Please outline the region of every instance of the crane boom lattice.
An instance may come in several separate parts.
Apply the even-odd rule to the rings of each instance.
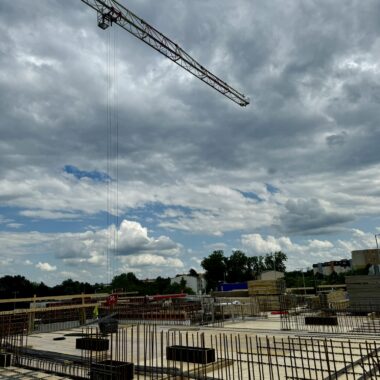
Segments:
[[[92,8],[97,11],[98,25],[101,29],[106,29],[110,26],[115,23],[171,60],[225,96],[241,106],[245,106],[249,104],[249,99],[244,95],[233,88],[225,82],[209,71],[194,59],[179,46],[160,32],[119,3],[114,0],[80,0]]]

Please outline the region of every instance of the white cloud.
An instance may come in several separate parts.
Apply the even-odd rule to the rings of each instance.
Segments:
[[[71,220],[76,219],[80,217],[80,214],[77,214],[69,212],[65,212],[50,210],[22,210],[24,211],[20,211],[20,215],[25,216],[30,218],[43,219],[55,219],[64,220],[66,219]]]
[[[0,233],[1,258],[10,252],[15,256],[33,255],[33,262],[44,261],[43,255],[53,255],[60,264],[103,267],[108,244],[116,236],[119,241],[119,255],[156,255],[179,258],[184,248],[176,241],[186,241],[185,250],[217,242],[229,247],[231,234],[253,235],[261,230],[284,238],[247,237],[247,242],[258,252],[280,248],[300,253],[308,249],[323,257],[334,250],[359,246],[365,239],[353,236],[338,242],[335,233],[350,234],[346,227],[357,226],[365,219],[367,231],[377,231],[380,210],[379,101],[379,64],[377,3],[371,2],[321,2],[316,18],[314,2],[305,2],[301,8],[294,2],[285,7],[277,0],[269,8],[266,1],[179,2],[172,13],[170,2],[145,2],[131,0],[131,8],[158,28],[162,26],[202,63],[239,90],[253,97],[252,105],[242,109],[229,101],[135,39],[123,33],[123,46],[119,48],[118,79],[119,94],[118,199],[119,219],[137,220],[109,229],[98,229],[91,235],[87,226],[99,223],[99,217],[107,212],[116,213],[115,203],[108,209],[109,186],[116,186],[115,169],[110,183],[77,178],[63,171],[64,165],[73,165],[82,170],[105,172],[116,163],[108,160],[104,126],[106,103],[107,71],[107,37],[97,31],[94,12],[80,2],[70,8],[62,2],[42,0],[34,3],[35,11],[45,22],[33,25],[33,34],[24,32],[31,29],[30,17],[17,9],[27,0],[2,2],[0,17],[2,29],[0,64],[0,203],[8,212],[0,220],[1,230],[22,224],[26,233]],[[155,236],[144,227],[147,223],[163,236]],[[66,233],[49,233],[51,220],[56,229]],[[267,190],[268,183],[280,190],[274,194]],[[299,236],[304,236],[303,244],[293,244]],[[192,233],[194,239],[182,238]]]
[[[323,250],[329,249],[334,247],[334,245],[329,241],[311,240],[309,242],[309,247],[312,248]]]
[[[57,270],[57,267],[50,264],[46,262],[42,263],[43,262],[38,262],[40,263],[36,264],[36,268],[40,269],[41,271],[52,272]]]
[[[12,228],[17,229],[23,226],[23,224],[19,223],[9,223],[6,225],[8,228]]]
[[[156,266],[174,268],[178,269],[179,268],[183,268],[184,266],[181,260],[177,258],[169,258],[161,256],[150,254],[140,254],[142,255],[137,255],[126,257],[122,260],[126,265],[132,267],[137,267]]]
[[[281,246],[279,242],[272,236],[268,236],[266,240],[259,234],[248,234],[246,235],[242,235],[242,245],[251,251],[253,255],[262,255],[262,254],[281,250]]]
[[[12,222],[12,220],[1,215],[0,216],[0,224],[7,224],[11,222]]]
[[[166,236],[160,236],[156,238],[149,237],[147,228],[141,226],[141,224],[133,221],[123,220],[117,233],[118,238],[117,243],[118,248],[116,253],[119,255],[127,255],[151,252],[160,252],[161,254],[174,255],[178,254],[180,251],[180,246],[176,243]],[[109,234],[112,238],[112,229]]]
[[[0,257],[0,264],[3,268],[4,267],[11,265],[14,261],[12,258]]]
[[[280,250],[287,254],[288,258],[287,265],[288,269],[294,269],[302,267],[309,267],[313,264],[333,260],[337,260],[345,258],[351,258],[351,250],[364,249],[373,247],[374,243],[373,235],[359,230],[352,230],[352,236],[345,241],[341,240],[334,242],[327,240],[304,240],[296,244],[288,237],[283,236],[278,238],[269,235],[265,237],[259,234],[252,234],[242,235],[241,240],[243,250],[252,256],[265,254]]]
[[[65,272],[69,272],[61,268],[73,268],[77,271],[91,266],[93,272],[97,273],[102,268],[106,268],[107,258],[107,251],[112,267],[119,268],[119,263],[127,263],[138,271],[141,267],[145,267],[150,264],[155,266],[157,273],[168,271],[171,267],[176,268],[183,267],[183,262],[178,258],[172,256],[180,256],[183,247],[166,236],[151,237],[147,228],[136,222],[123,220],[117,231],[114,225],[107,229],[90,230],[85,232],[71,233],[45,233],[33,232],[29,233],[17,232],[0,232],[0,243],[4,249],[4,252],[11,251],[17,256],[22,257],[26,255],[37,258],[40,254],[52,256],[58,261],[53,265],[39,261],[35,268],[45,271],[51,271],[59,269]],[[11,261],[0,254],[0,258],[4,264],[11,264]],[[32,265],[32,260],[24,260],[24,265]],[[115,249],[118,244],[119,249]]]

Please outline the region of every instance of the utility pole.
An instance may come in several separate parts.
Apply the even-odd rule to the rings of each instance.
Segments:
[[[303,282],[304,294],[305,296],[306,294],[305,280],[304,275],[303,268],[301,268]]]
[[[376,234],[374,234],[376,242],[377,252],[377,263],[374,264],[374,271],[375,275],[379,275],[379,268],[380,260],[378,240],[377,237],[380,236],[380,233]]]

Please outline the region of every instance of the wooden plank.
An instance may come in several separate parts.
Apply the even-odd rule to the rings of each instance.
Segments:
[[[74,299],[89,298],[104,298],[108,296],[110,294],[106,293],[96,293],[94,294],[82,294],[58,296],[54,296],[34,297],[18,298],[4,299],[0,299],[0,303],[11,303],[26,302],[30,302],[49,301],[70,300],[76,298]]]
[[[17,309],[8,311],[4,311],[0,312],[0,316],[5,315],[23,314],[28,313],[34,313],[50,311],[57,311],[62,310],[75,309],[92,308],[100,304],[96,303],[93,303],[89,304],[67,305],[51,307],[43,308]]]

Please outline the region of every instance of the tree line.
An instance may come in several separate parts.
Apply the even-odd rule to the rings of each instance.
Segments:
[[[12,276],[8,275],[0,278],[0,299],[39,296],[49,296],[102,293],[107,293],[118,289],[140,295],[148,295],[182,293],[193,294],[192,290],[186,286],[186,281],[171,284],[171,278],[159,277],[148,281],[138,279],[133,272],[129,272],[114,276],[110,284],[81,282],[70,279],[65,280],[60,284],[53,286],[49,286],[42,282],[33,282],[20,275]],[[216,250],[202,260],[201,265],[205,272],[205,278],[207,282],[207,292],[216,288],[221,281],[230,283],[247,281],[257,279],[262,272],[269,270],[274,270],[282,272],[286,272],[287,255],[281,251],[269,253],[263,256],[247,256],[242,250],[234,250],[230,256],[225,256],[224,250]],[[368,268],[361,271],[352,271],[348,273],[338,274],[334,272],[328,276],[323,276],[319,274],[314,274],[311,269],[305,272],[293,271],[285,273],[286,287],[316,286],[322,284],[333,284],[344,283],[345,275],[368,274]],[[199,274],[191,268],[188,274],[195,277]]]
[[[313,269],[309,269],[305,271],[298,270],[292,271],[285,273],[285,279],[287,288],[306,287],[312,287],[316,288],[320,285],[330,285],[345,284],[345,276],[368,275],[370,265],[367,265],[365,268],[352,270],[346,272],[340,273],[333,271],[328,275],[324,275],[320,273],[314,273]]]
[[[147,281],[141,280],[136,277],[134,273],[130,272],[114,276],[110,284],[97,283],[93,284],[73,280],[69,278],[61,283],[54,286],[49,286],[42,282],[33,282],[20,275],[11,276],[7,275],[0,278],[0,298],[16,298],[38,296],[52,296],[78,294],[84,293],[88,294],[108,292],[117,289],[121,289],[128,292],[133,292],[139,295],[167,294],[184,292],[188,294],[193,294],[192,290],[186,286],[186,282],[176,283],[171,284],[170,277],[160,277]],[[255,279],[261,273],[266,270],[270,270],[274,269],[278,271],[285,272],[285,262],[287,259],[286,255],[281,251],[261,256],[248,257],[244,252],[237,250],[232,252],[231,256],[226,257],[223,251],[219,250],[213,252],[202,260],[201,265],[205,271],[205,276],[207,283],[207,290],[215,289],[220,281],[231,282],[240,282]],[[191,276],[198,276],[197,272],[192,267],[189,272]]]
[[[64,280],[62,283],[51,287],[42,282],[33,282],[20,275],[13,276],[7,275],[0,278],[0,298],[4,299],[32,297],[35,295],[39,297],[46,296],[71,295],[85,293],[85,294],[104,293],[109,293],[115,290],[120,290],[134,293],[138,295],[170,294],[183,292],[189,294],[193,294],[193,291],[187,287],[185,282],[171,284],[171,278],[158,277],[155,279],[147,281],[139,280],[134,273],[129,272],[114,276],[109,285],[100,283],[91,284],[86,282],[75,281],[71,279]]]
[[[229,257],[225,256],[223,250],[215,250],[207,257],[202,260],[201,265],[205,272],[205,276],[207,283],[207,292],[212,289],[216,289],[219,283],[223,281],[228,283],[243,282],[250,280],[257,279],[262,272],[269,270],[275,270],[281,272],[285,272],[286,268],[285,263],[288,260],[286,254],[281,251],[266,254],[265,256],[247,256],[243,251],[237,250],[233,251]]]

